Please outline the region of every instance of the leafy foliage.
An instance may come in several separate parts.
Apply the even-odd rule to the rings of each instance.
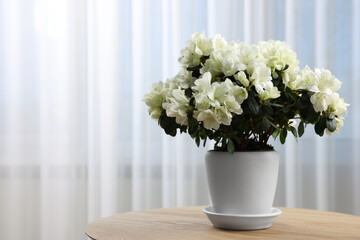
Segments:
[[[187,47],[181,50],[180,62],[182,67],[178,74],[165,82],[159,82],[152,85],[150,94],[145,95],[144,100],[148,107],[149,114],[155,119],[166,134],[175,137],[178,132],[189,134],[198,146],[206,144],[207,140],[213,140],[215,144],[214,149],[218,151],[227,151],[231,153],[239,151],[274,150],[268,143],[270,136],[284,144],[289,131],[295,139],[303,136],[306,126],[310,124],[314,126],[315,133],[322,137],[326,133],[338,132],[343,125],[343,115],[349,105],[335,92],[341,87],[341,82],[327,70],[322,69],[313,71],[307,66],[299,73],[298,62],[296,55],[286,43],[272,40],[261,42],[256,46],[243,43],[227,43],[219,34],[210,39],[205,37],[204,33],[195,33],[187,43]],[[294,126],[295,121],[299,122],[298,127]]]
[[[159,119],[159,125],[164,129],[165,133],[171,136],[176,136],[178,128],[181,133],[186,132],[193,138],[199,147],[202,140],[204,146],[208,138],[215,141],[215,150],[232,152],[237,151],[272,150],[274,148],[267,143],[271,135],[275,140],[280,134],[280,142],[284,144],[290,131],[295,138],[301,137],[304,133],[306,124],[315,124],[315,132],[322,137],[326,128],[330,131],[335,131],[336,127],[335,115],[329,114],[321,117],[314,109],[310,99],[313,93],[309,91],[302,90],[296,91],[291,90],[282,83],[281,74],[278,78],[273,80],[274,85],[276,85],[281,93],[280,98],[269,101],[260,101],[254,89],[250,89],[248,93],[248,98],[244,101],[243,106],[244,113],[240,115],[234,115],[230,126],[222,125],[217,131],[204,128],[203,123],[196,120],[193,116],[193,112],[189,110],[188,117],[188,126],[177,124],[174,117],[168,117],[164,111]],[[297,129],[289,124],[291,119],[301,119]],[[191,87],[184,91],[188,97],[192,96]],[[199,67],[187,68],[192,71],[198,71]],[[190,105],[193,105],[194,97],[190,101]],[[236,84],[241,85],[241,83]]]

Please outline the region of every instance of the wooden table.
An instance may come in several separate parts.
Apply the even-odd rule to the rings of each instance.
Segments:
[[[102,240],[163,240],[171,240],[198,239],[211,240],[216,239],[220,240],[235,239],[284,239],[288,240],[295,239],[360,239],[360,217],[356,216],[331,212],[304,209],[288,208],[280,208],[283,212],[276,220],[272,227],[264,230],[246,231],[235,231],[223,230],[213,227],[202,210],[203,207],[184,207],[180,208],[166,208],[120,214],[98,220],[88,225],[86,229],[86,233],[91,239]]]

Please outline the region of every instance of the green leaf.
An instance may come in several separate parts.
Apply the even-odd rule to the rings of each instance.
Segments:
[[[200,138],[198,135],[195,139],[196,144],[199,148],[200,144]]]
[[[200,65],[196,65],[198,66],[191,66],[187,67],[187,70],[190,71],[195,71],[201,69],[202,66]]]
[[[177,133],[177,130],[175,129],[171,129],[173,130],[169,130],[168,132],[165,131],[167,134],[173,137],[175,137]]]
[[[291,95],[290,97],[293,99],[294,99],[294,95],[292,94],[293,92],[293,90],[288,87],[287,88],[286,86],[285,91]]]
[[[287,101],[289,101],[289,102],[294,100],[294,97],[292,93],[291,95],[291,90],[288,88],[286,88],[286,93],[285,91],[284,95]]]
[[[192,113],[188,114],[188,124],[189,126],[193,126],[198,125],[198,123],[196,119],[194,118]]]
[[[284,111],[284,115],[289,119],[291,119],[295,117],[296,113],[293,109],[289,109],[286,113]]]
[[[269,105],[262,105],[262,111],[263,115],[270,116],[273,114],[273,110],[271,106]]]
[[[198,128],[198,135],[202,138],[200,139],[205,139],[207,136],[206,130],[203,128]]]
[[[274,86],[278,86],[281,82],[281,78],[277,77],[279,78],[274,78],[273,77],[272,82]]]
[[[296,139],[298,136],[297,132],[295,128],[295,127],[291,126],[290,129],[290,130]]]
[[[266,132],[268,131],[271,125],[271,123],[267,118],[263,118],[261,124],[262,130]]]
[[[233,141],[229,138],[227,144],[227,151],[232,154],[233,154],[235,150],[235,146]]]
[[[272,121],[269,121],[272,126],[276,129],[279,130],[279,127],[275,125]]]
[[[186,133],[187,131],[187,126],[183,125],[181,125],[180,128],[180,133]]]
[[[163,112],[160,117],[158,121],[158,123],[164,130],[168,124],[168,118],[165,112]]]
[[[329,120],[331,120],[335,119],[335,115],[331,113],[330,113],[327,118]]]
[[[299,124],[298,129],[298,134],[300,138],[304,133],[304,124],[302,120]]]
[[[191,97],[189,103],[190,106],[195,107],[195,98],[193,97]]]
[[[207,136],[204,140],[203,145],[204,148],[206,146],[207,138]]]
[[[318,121],[319,121],[320,115],[320,114],[321,113],[317,112],[313,115],[312,116],[309,120],[309,123],[314,124]]]
[[[193,118],[193,113],[191,112],[189,112],[188,117],[188,132],[190,136],[194,137],[194,136],[198,130],[199,126],[199,124],[195,118]]]
[[[335,131],[337,127],[337,123],[335,118],[333,119],[329,119],[329,117],[326,121],[326,127],[330,132],[334,132]]]
[[[177,124],[174,117],[168,117],[165,112],[160,116],[159,121],[159,125],[164,129],[165,133],[171,136],[176,136],[177,131],[177,127],[181,125],[179,125]]]
[[[201,70],[196,70],[192,71],[192,77],[197,78],[199,78],[201,76],[200,71]]]
[[[288,129],[284,128],[281,130],[280,137],[280,141],[283,145],[284,144],[287,136],[287,130]]]
[[[214,140],[213,139],[216,141],[220,140],[219,139],[219,133],[217,132],[213,132],[209,130],[205,130],[207,131],[207,134],[210,140]]]
[[[196,133],[198,129],[198,126],[196,125],[192,126],[189,126],[188,132],[190,136],[194,136]]]
[[[279,134],[280,132],[279,128],[278,130],[275,130],[272,135],[272,136],[274,139],[275,140]]]
[[[326,128],[326,119],[324,117],[320,117],[320,120],[316,123],[314,127],[315,129],[316,134],[320,135],[318,136],[323,136],[325,128]]]
[[[248,100],[248,104],[250,112],[254,114],[259,114],[260,109],[259,105],[256,100],[255,98],[251,97],[249,97]]]
[[[234,116],[232,120],[231,125],[237,129],[242,129],[243,125],[244,125],[244,121],[240,116],[236,115],[237,116]]]
[[[316,134],[320,135],[318,136],[323,136],[324,132],[320,126],[320,124],[315,124],[315,126],[314,126]]]
[[[248,92],[248,96],[252,98],[254,98],[257,94],[253,91],[255,91],[255,87],[253,87],[251,91]],[[246,72],[245,73],[246,75]]]
[[[221,143],[221,148],[224,149],[225,149],[225,148],[227,144],[226,143],[226,139],[227,138],[223,137]]]
[[[192,97],[192,93],[193,93],[192,89],[190,87],[185,90],[185,95],[190,98]]]
[[[312,105],[311,105],[305,109],[300,109],[300,115],[304,122],[306,123],[310,123],[314,124],[319,121],[319,117],[320,115],[317,111],[316,113]]]
[[[235,80],[235,82],[238,86],[243,87],[245,86],[238,80]]]
[[[301,109],[305,109],[309,107],[311,103],[309,100],[305,100],[305,102],[301,97],[297,102],[296,104],[297,108]]]

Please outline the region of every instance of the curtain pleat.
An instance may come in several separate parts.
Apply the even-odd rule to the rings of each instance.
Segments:
[[[352,34],[351,39],[351,47],[352,51],[351,62],[351,78],[352,92],[351,90],[352,111],[354,111],[352,115],[352,124],[351,128],[353,133],[350,137],[352,139],[351,144],[352,161],[351,162],[353,179],[352,184],[352,190],[354,195],[353,199],[354,213],[360,216],[360,187],[358,186],[360,182],[360,143],[359,139],[360,133],[360,128],[358,124],[360,121],[360,97],[356,89],[360,89],[360,72],[357,70],[360,65],[360,47],[358,43],[360,42],[360,1],[353,0],[351,4],[351,20],[352,26],[351,30]]]
[[[341,94],[351,105],[341,133],[320,138],[314,134],[313,127],[308,126],[303,137],[297,141],[289,136],[285,145],[271,141],[281,156],[278,185],[274,205],[335,211],[360,215],[360,107],[359,103],[360,77],[358,69],[360,62],[360,1],[354,0],[238,0],[201,0],[197,1],[141,0],[82,0],[78,1],[62,0],[0,0],[0,238],[15,240],[26,239],[86,239],[83,230],[88,222],[117,213],[154,208],[210,204],[206,182],[204,163],[204,153],[212,147],[212,141],[199,149],[188,135],[167,136],[154,120],[150,119],[142,99],[152,83],[175,76],[180,67],[176,60],[192,33],[204,31],[210,37],[219,33],[229,41],[243,41],[254,44],[262,40],[273,39],[287,41],[298,55],[300,67],[329,68],[343,83]]]

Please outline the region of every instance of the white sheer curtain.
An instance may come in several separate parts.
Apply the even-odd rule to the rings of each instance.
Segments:
[[[209,204],[203,164],[203,153],[212,146],[198,149],[189,136],[168,137],[147,114],[145,106],[141,100],[151,83],[173,76],[179,68],[177,61],[180,50],[193,32],[205,30],[209,37],[218,32],[228,39],[254,43],[264,39],[286,40],[298,54],[302,66],[329,68],[343,83],[341,93],[351,105],[342,133],[318,138],[310,127],[297,144],[290,136],[285,146],[274,143],[282,159],[275,206],[300,207],[336,211],[360,215],[360,99],[359,95],[360,85],[360,0],[319,0],[315,1],[275,0],[170,1],[166,0],[75,0],[0,0],[0,235],[2,239],[18,240],[23,239],[85,239],[84,228],[87,223],[101,217],[127,211],[164,207]]]

